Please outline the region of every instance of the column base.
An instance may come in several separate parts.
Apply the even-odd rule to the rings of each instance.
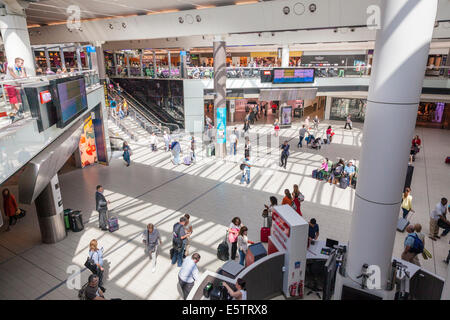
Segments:
[[[227,153],[226,148],[226,144],[224,143],[218,144],[220,143],[216,143],[215,146],[215,157],[218,159],[224,159],[226,157]]]

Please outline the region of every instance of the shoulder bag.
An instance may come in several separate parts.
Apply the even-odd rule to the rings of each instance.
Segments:
[[[94,255],[92,253],[92,256],[90,254],[88,257],[84,265],[84,266],[88,269],[94,274],[98,273],[97,272],[97,264],[96,266],[95,262],[92,257]]]

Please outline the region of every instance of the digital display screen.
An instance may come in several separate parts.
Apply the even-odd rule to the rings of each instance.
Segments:
[[[284,106],[282,107],[281,108],[281,124],[284,125],[291,125],[292,119],[292,106]]]
[[[70,81],[63,82],[57,84],[57,90],[59,101],[60,107],[60,111],[61,121],[64,125],[78,115],[87,108],[87,98],[84,78],[80,78]]]
[[[295,68],[279,68],[274,70],[273,83],[314,83],[314,69],[307,69],[303,68],[299,69]]]

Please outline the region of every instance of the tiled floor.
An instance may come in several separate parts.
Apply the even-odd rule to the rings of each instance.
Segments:
[[[69,232],[66,239],[54,245],[41,244],[38,224],[34,207],[25,207],[29,213],[9,232],[0,232],[0,299],[76,299],[77,291],[68,287],[68,267],[74,265],[83,269],[90,240],[96,238],[105,251],[105,260],[107,297],[119,297],[123,299],[181,299],[177,286],[177,267],[172,267],[169,261],[172,226],[182,214],[189,213],[194,227],[191,252],[198,251],[202,256],[199,266],[201,270],[217,270],[223,263],[216,258],[216,248],[225,236],[226,227],[234,216],[240,216],[244,224],[249,226],[249,239],[258,241],[260,227],[262,223],[261,212],[271,195],[277,195],[280,202],[285,188],[290,188],[297,183],[307,199],[301,206],[305,219],[316,217],[320,226],[321,238],[332,238],[343,242],[348,241],[355,190],[349,188],[345,190],[311,178],[311,171],[320,165],[321,157],[355,159],[358,165],[362,135],[361,126],[357,124],[353,130],[342,130],[342,123],[331,122],[336,132],[333,143],[318,150],[296,148],[298,126],[282,130],[281,140],[291,140],[291,153],[286,171],[278,166],[278,147],[278,142],[266,140],[265,135],[271,133],[271,126],[265,125],[254,126],[251,131],[253,168],[250,185],[239,185],[240,172],[239,164],[243,155],[243,140],[239,144],[237,157],[229,156],[222,162],[201,154],[201,146],[197,143],[197,163],[190,166],[174,166],[170,160],[170,153],[164,153],[161,141],[158,152],[149,152],[147,133],[137,127],[133,128],[140,139],[136,142],[130,142],[133,151],[131,167],[126,167],[118,151],[109,166],[96,165],[83,169],[78,169],[59,175],[65,208],[82,209],[86,229],[79,233]],[[416,212],[411,222],[421,222],[424,232],[428,233],[428,213],[442,196],[450,197],[450,170],[443,162],[445,156],[450,155],[450,131],[417,128],[424,146],[416,161],[412,187],[413,203]],[[103,184],[113,214],[119,217],[120,229],[112,234],[98,230],[98,214],[94,211],[95,203],[94,194],[96,184]],[[149,259],[145,256],[140,234],[149,222],[154,223],[162,235],[163,244],[159,254],[156,273],[152,273]],[[442,261],[446,256],[449,248],[448,237],[435,242],[426,241],[426,247],[433,255],[433,259],[421,262],[425,268],[445,278],[446,266]],[[400,256],[405,234],[397,233],[394,250],[394,256]],[[81,272],[81,284],[85,283],[90,272],[85,270]],[[183,137],[182,146],[186,152],[191,143]],[[111,122],[109,128],[123,135]],[[329,124],[322,123],[320,133]],[[17,189],[12,185],[11,191],[17,195]],[[257,147],[257,139],[264,145]]]

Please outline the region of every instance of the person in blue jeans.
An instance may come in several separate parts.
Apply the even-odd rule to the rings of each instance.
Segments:
[[[248,156],[244,159],[243,164],[245,164],[245,167],[242,173],[242,178],[241,176],[240,184],[244,184],[243,183],[246,179],[247,184],[251,183],[250,182],[250,171],[251,165],[250,160],[250,156]]]
[[[187,218],[184,216],[180,218],[179,222],[174,225],[173,230],[173,254],[171,262],[173,266],[176,262],[179,268],[183,263],[184,250],[186,242],[186,238],[190,236],[191,233],[186,233],[184,226],[187,222]]]
[[[131,153],[131,149],[126,141],[123,144],[123,158],[124,160],[127,164],[127,166],[130,166],[130,161],[131,163],[130,157]]]
[[[248,240],[247,233],[248,233],[248,229],[246,226],[242,226],[239,232],[237,243],[239,252],[240,259],[239,263],[243,266],[245,266],[245,259],[248,249],[248,244],[253,244],[253,242]]]

